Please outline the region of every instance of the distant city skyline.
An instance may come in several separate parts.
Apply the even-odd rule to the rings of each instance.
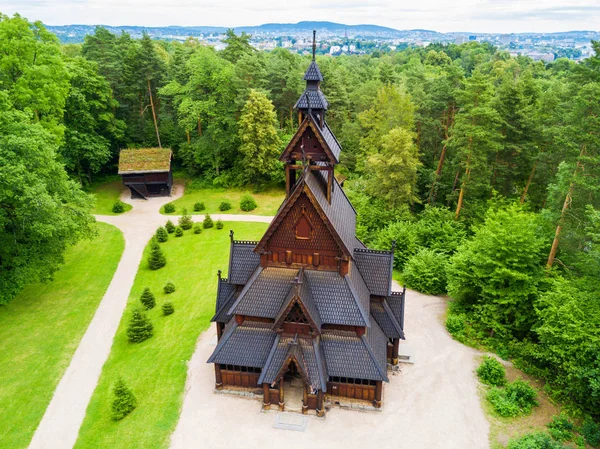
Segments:
[[[32,21],[39,20],[49,25],[98,24],[117,26],[129,25],[146,26],[219,26],[232,27],[258,25],[271,22],[292,23],[305,20],[342,22],[349,25],[360,24],[373,24],[399,29],[427,29],[444,32],[503,33],[534,32],[538,33],[577,30],[600,30],[600,4],[595,0],[460,0],[449,1],[425,0],[404,5],[394,0],[330,0],[295,2],[290,6],[280,0],[230,0],[223,2],[200,0],[0,0],[0,12],[9,15],[18,13]]]

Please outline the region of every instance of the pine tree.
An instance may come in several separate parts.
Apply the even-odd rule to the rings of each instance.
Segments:
[[[155,305],[156,303],[154,295],[147,286],[143,292],[140,298],[141,303],[142,303],[146,310],[152,309]]]
[[[205,229],[212,228],[214,225],[214,223],[210,215],[206,214],[205,217],[205,219],[203,221],[203,226]]]
[[[143,313],[141,309],[135,308],[132,313],[128,326],[127,335],[130,342],[138,343],[144,341],[153,335],[153,325],[145,313]]]
[[[165,225],[165,229],[166,229],[168,233],[172,233],[175,231],[175,227],[174,223],[170,220],[168,220]]]
[[[166,265],[166,259],[158,243],[154,237],[151,242],[151,249],[150,254],[148,258],[148,265],[151,270],[158,270]]]
[[[168,233],[166,229],[162,226],[158,228],[156,232],[156,240],[161,243],[168,241]]]
[[[178,222],[180,227],[184,230],[188,230],[192,228],[194,222],[193,222],[192,218],[188,213],[187,209],[185,208],[184,207],[182,216],[180,217]]]
[[[114,398],[111,406],[112,418],[115,421],[121,420],[133,411],[137,405],[137,401],[134,395],[124,382],[122,378],[119,378],[113,388],[113,394]]]
[[[171,314],[174,313],[174,308],[172,303],[170,302],[166,302],[162,305],[162,309],[163,315],[165,315],[166,316]]]

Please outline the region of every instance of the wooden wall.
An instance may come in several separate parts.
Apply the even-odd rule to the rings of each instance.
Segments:
[[[335,397],[342,397],[365,400],[368,401],[374,401],[376,387],[371,385],[365,385],[342,383],[327,382],[327,392],[335,401]]]
[[[221,369],[222,382],[224,386],[235,386],[249,388],[257,388],[258,384],[257,382],[260,375],[259,373],[249,373],[237,371],[232,371],[224,369]]]

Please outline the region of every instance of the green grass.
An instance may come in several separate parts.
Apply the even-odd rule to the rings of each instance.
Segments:
[[[119,215],[112,212],[113,205],[118,200],[123,189],[123,185],[120,177],[109,177],[92,185],[89,192],[96,198],[96,205],[92,212],[93,214],[104,215]],[[130,204],[124,203],[124,212],[131,211],[132,207]]]
[[[176,425],[182,404],[187,371],[187,361],[192,357],[199,334],[208,328],[210,319],[214,313],[218,268],[226,271],[229,254],[229,229],[234,229],[236,236],[241,239],[259,239],[266,229],[266,223],[226,223],[223,230],[209,229],[196,236],[191,230],[185,232],[183,237],[176,238],[170,233],[168,242],[161,244],[168,264],[160,270],[150,271],[147,267],[146,258],[149,251],[147,247],[132,290],[127,307],[114,340],[112,349],[90,403],[75,447],[88,449],[99,448],[167,448],[169,437]],[[132,308],[140,305],[139,298],[145,287],[149,287],[156,297],[156,307],[147,313],[154,325],[154,336],[142,343],[130,343],[125,335]],[[120,375],[138,398],[138,407],[128,416],[118,423],[110,420],[110,410],[112,395],[112,387]],[[161,306],[166,300],[173,303],[176,312],[169,316],[162,316]],[[170,280],[176,285],[176,291],[168,296],[163,293],[163,287]]]
[[[190,191],[185,191],[183,196],[172,203],[176,206],[175,216],[181,214],[183,208],[187,208],[189,213],[202,215],[207,214],[216,214],[220,213],[227,214],[245,214],[270,216],[275,215],[284,198],[285,192],[281,189],[276,189],[255,193],[246,190],[232,189],[201,189]],[[240,209],[240,198],[247,193],[251,194],[256,201],[258,207],[252,211],[245,212]],[[230,210],[221,212],[218,206],[224,201],[229,201],[233,207]],[[196,202],[203,202],[207,210],[198,212],[194,212],[193,207]],[[160,212],[164,214],[163,207]]]
[[[65,265],[56,273],[52,282],[29,286],[7,305],[0,307],[0,378],[0,447],[13,449],[27,447],[50,401],[57,384],[67,367],[113,276],[124,248],[123,235],[117,228],[98,222],[99,236],[94,240],[81,242],[67,251]]]

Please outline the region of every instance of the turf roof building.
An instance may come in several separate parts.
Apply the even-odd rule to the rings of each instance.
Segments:
[[[339,162],[341,147],[325,120],[328,103],[319,86],[323,78],[315,59],[313,47],[313,59],[305,75],[306,89],[295,106],[299,115],[299,128],[281,156],[286,168],[286,198],[261,241],[237,241],[231,236],[229,274],[227,280],[219,274],[216,313],[212,320],[217,324],[218,343],[208,362],[215,364],[216,388],[245,388],[263,393],[263,408],[297,409],[305,413],[311,409],[323,416],[327,401],[334,402],[344,398],[368,402],[381,408],[383,383],[388,381],[388,364],[397,364],[399,340],[404,338],[404,293],[391,292],[393,252],[369,250],[356,236],[356,212],[334,176],[335,165]]]
[[[144,149],[125,149],[120,152],[118,173],[122,178],[123,184],[129,188],[131,192],[132,198],[145,198],[159,196],[170,196],[172,188],[172,176],[171,163],[172,153],[170,149],[156,148],[148,148]]]

